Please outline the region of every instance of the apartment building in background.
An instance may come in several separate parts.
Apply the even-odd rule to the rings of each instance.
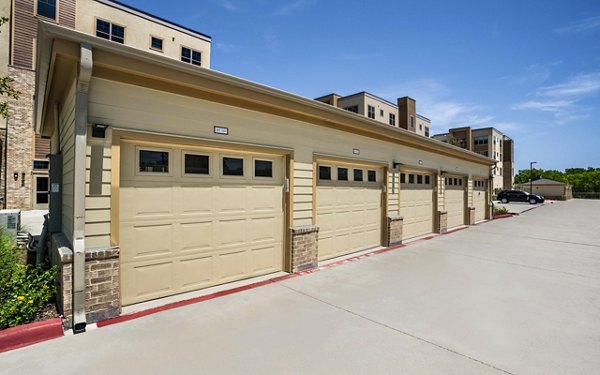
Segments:
[[[39,20],[46,21],[133,48],[178,60],[200,68],[210,68],[211,37],[118,2],[109,0],[0,0],[0,16],[9,17],[10,21],[1,27],[0,75],[11,77],[13,85],[20,93],[19,100],[9,100],[9,119],[0,119],[0,208],[15,209],[46,209],[48,205],[49,179],[48,172],[51,147],[49,139],[35,134],[32,124],[34,90],[35,86],[36,44]]]
[[[430,137],[431,120],[416,113],[416,103],[415,99],[408,97],[397,98],[397,104],[393,103],[369,93],[365,91],[346,96],[342,96],[333,93],[315,99],[315,100],[362,115],[369,118],[395,127],[402,128],[415,133],[426,137]]]
[[[489,157],[496,161],[495,168],[492,169],[493,183],[493,190],[511,189],[514,183],[514,141],[497,129],[493,127],[487,127],[474,129],[468,126],[449,129],[448,133],[432,135],[434,139],[460,147],[472,151],[483,156]]]

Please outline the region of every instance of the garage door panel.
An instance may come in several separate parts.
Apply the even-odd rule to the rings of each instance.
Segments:
[[[129,224],[123,229],[129,229],[126,235],[122,237],[121,246],[132,250],[121,255],[122,262],[126,262],[144,259],[168,256],[173,253],[172,249],[173,229],[173,225],[166,224],[154,225],[136,226]]]
[[[479,190],[474,190],[473,197],[473,201],[475,209],[475,221],[478,222],[484,220],[485,220],[486,198],[485,199],[486,196],[485,191]]]
[[[447,224],[448,228],[464,225],[465,220],[464,217],[464,208],[465,204],[464,197],[464,191],[461,189],[447,189],[445,193],[445,199],[447,214]]]
[[[181,225],[181,253],[190,252],[197,252],[210,251],[213,245],[213,221],[203,221],[205,222],[183,223]]]
[[[214,279],[214,275],[212,274],[213,266],[213,255],[205,256],[183,259],[178,263],[179,271],[175,274],[180,278],[179,283],[183,288],[190,289],[196,289],[204,287]]]
[[[124,168],[133,168],[133,163],[122,158],[122,176],[126,176],[126,180],[121,179],[120,200],[120,239],[122,266],[122,296],[124,305],[175,294],[278,271],[282,269],[284,233],[283,192],[283,177],[279,175],[269,181],[254,179],[249,169],[244,177],[223,177],[218,175],[218,168],[212,168],[213,176],[182,176],[180,169],[173,167],[170,176],[137,175],[134,170],[124,172]],[[169,149],[173,165],[179,165],[184,151],[174,146]],[[136,146],[129,142],[122,142],[122,156],[131,154],[129,160],[136,154],[126,150]],[[274,170],[281,169],[283,157],[272,157]],[[212,152],[214,164],[222,159],[218,152]],[[239,154],[247,160],[252,156]]]
[[[401,186],[400,197],[400,214],[403,218],[403,239],[406,239],[431,233],[433,230],[433,191],[431,185],[415,185],[407,184]]]

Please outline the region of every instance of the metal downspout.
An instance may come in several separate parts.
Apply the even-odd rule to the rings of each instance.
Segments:
[[[74,193],[73,253],[73,333],[85,332],[86,323],[85,304],[85,193],[87,128],[88,106],[88,95],[93,63],[91,46],[82,43],[80,50],[80,61],[77,80],[77,88],[75,104],[75,124],[74,165]]]

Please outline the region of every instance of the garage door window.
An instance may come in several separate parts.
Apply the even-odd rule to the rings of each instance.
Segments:
[[[319,166],[319,179],[322,180],[331,180],[331,167],[325,166]]]
[[[417,184],[423,184],[423,175],[417,175]]]
[[[427,175],[425,177],[425,184],[429,185],[430,183],[430,177],[431,176]]]
[[[224,157],[222,158],[223,164],[223,176],[244,176],[244,162],[243,158]]]
[[[409,174],[409,182],[410,184],[414,184],[415,182],[415,178],[414,174]]]
[[[368,173],[368,181],[371,182],[376,182],[376,171],[372,170],[369,170]]]
[[[337,168],[338,177],[338,181],[348,181],[348,169],[346,168]]]
[[[353,170],[354,176],[354,181],[358,181],[359,182],[363,181],[363,170],[361,169],[355,169]]]
[[[208,155],[184,154],[185,163],[184,168],[184,174],[203,175],[210,175],[210,168],[209,166],[210,158]]]
[[[257,177],[262,177],[269,178],[273,177],[273,162],[268,160],[255,160],[254,163],[254,176]]]
[[[401,181],[399,181],[403,184],[406,183],[406,175],[405,173],[401,173],[400,178]]]
[[[145,150],[141,149],[143,150],[139,150],[139,172],[162,173],[169,173],[169,152],[165,151],[161,151]]]

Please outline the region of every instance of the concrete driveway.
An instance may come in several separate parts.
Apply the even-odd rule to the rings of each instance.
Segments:
[[[570,201],[543,206],[517,217],[495,221],[322,271],[228,296],[63,338],[0,355],[0,372],[13,374],[74,373],[319,374],[600,374],[600,201]]]

